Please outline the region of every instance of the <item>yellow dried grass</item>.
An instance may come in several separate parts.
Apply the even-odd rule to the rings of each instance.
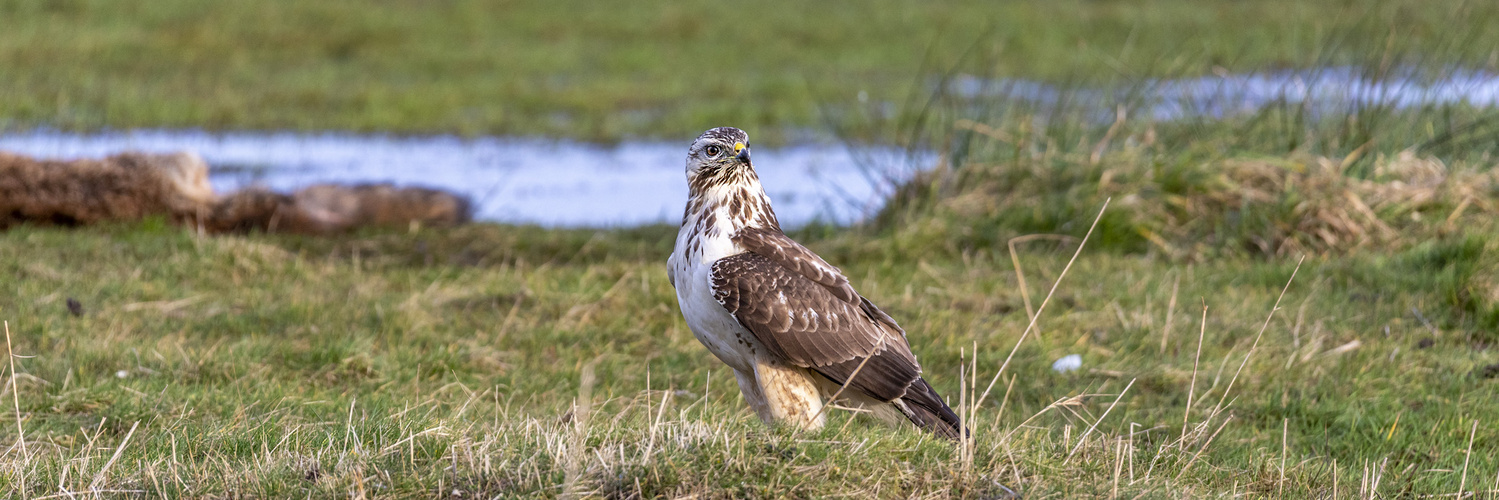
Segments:
[[[1442,161],[1405,151],[1393,157],[1376,159],[1373,177],[1361,180],[1345,173],[1350,160],[1315,156],[1298,161],[1232,160],[1223,162],[1222,175],[1229,188],[1190,199],[1188,211],[1195,217],[1220,218],[1230,212],[1254,206],[1281,206],[1273,226],[1253,240],[1262,252],[1277,255],[1336,252],[1374,246],[1400,245],[1409,233],[1401,230],[1426,219],[1447,217],[1446,213],[1425,214],[1437,208],[1463,206],[1473,212],[1494,212],[1495,172],[1465,170],[1454,174]]]
[[[1235,158],[1214,160],[1183,166],[1160,166],[1136,155],[1121,153],[1094,166],[1081,159],[1024,160],[1002,164],[970,164],[958,169],[939,169],[919,177],[898,192],[891,207],[907,209],[906,215],[935,215],[919,221],[906,220],[901,231],[928,233],[937,228],[978,228],[981,220],[997,221],[1001,227],[1019,220],[1082,223],[1079,211],[1064,207],[1091,203],[1094,198],[1113,197],[1130,231],[1150,245],[1176,257],[1193,258],[1206,253],[1237,249],[1275,256],[1338,253],[1362,249],[1405,247],[1435,233],[1461,230],[1460,222],[1499,212],[1499,173],[1489,168],[1452,168],[1440,160],[1408,151],[1375,157],[1365,176],[1350,173],[1361,151],[1344,158],[1296,154],[1280,158]],[[921,200],[922,194],[941,193],[935,200]],[[1035,233],[1036,227],[1011,227]],[[889,224],[889,211],[881,217]]]

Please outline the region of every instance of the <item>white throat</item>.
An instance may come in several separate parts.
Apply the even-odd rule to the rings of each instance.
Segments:
[[[681,285],[676,283],[678,277],[694,276],[720,259],[742,253],[746,250],[732,239],[741,230],[747,227],[772,228],[779,230],[779,225],[762,186],[751,170],[747,175],[734,176],[733,182],[707,182],[689,177],[690,190],[682,225],[677,236],[673,253],[668,260],[669,276],[681,291]]]

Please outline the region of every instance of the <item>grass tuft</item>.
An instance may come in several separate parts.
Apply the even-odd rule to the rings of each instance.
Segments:
[[[1283,257],[1304,254],[1335,254],[1366,250],[1398,250],[1489,222],[1499,205],[1499,178],[1490,167],[1478,165],[1451,167],[1436,159],[1407,151],[1374,160],[1374,174],[1362,179],[1346,173],[1350,159],[1297,155],[1281,158],[1239,158],[1173,162],[1141,152],[1123,152],[1094,164],[1081,158],[987,163],[969,162],[959,169],[939,169],[904,186],[875,224],[905,239],[935,241],[940,233],[959,234],[943,244],[965,248],[998,246],[1007,238],[1030,233],[1067,233],[1086,220],[1079,212],[1089,201],[1117,197],[1117,207],[1101,227],[1100,246],[1132,252],[1157,252],[1172,258],[1197,260],[1238,253]]]

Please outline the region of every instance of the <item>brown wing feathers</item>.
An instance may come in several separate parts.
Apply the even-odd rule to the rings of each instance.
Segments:
[[[857,305],[838,299],[820,285],[756,253],[745,253],[717,261],[713,266],[713,286],[715,298],[763,343],[774,354],[803,367],[820,367],[861,358],[878,352],[883,334]]]
[[[866,299],[858,295],[838,269],[778,231],[749,228],[736,235],[734,239],[750,251],[714,262],[711,277],[715,298],[773,354],[799,366],[811,369],[842,385],[858,370],[849,386],[879,400],[894,402],[916,424],[948,437],[955,437],[960,424],[956,415],[920,376],[921,370],[904,337],[905,333],[891,318]]]
[[[762,255],[793,272],[824,287],[834,296],[846,302],[856,302],[860,299],[840,270],[825,261],[805,247],[797,243],[778,231],[752,227],[741,229],[734,237],[735,241],[751,252]]]
[[[799,366],[810,368],[840,384],[846,382],[865,358],[869,360],[849,385],[883,401],[891,401],[902,397],[910,385],[920,377],[920,370],[904,341],[881,330],[881,326],[862,309],[862,303],[850,303],[837,298],[820,285],[756,253],[745,253],[719,260],[713,267],[715,297],[775,355]]]

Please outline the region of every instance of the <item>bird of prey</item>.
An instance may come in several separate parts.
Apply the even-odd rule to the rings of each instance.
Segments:
[[[882,420],[898,422],[903,418],[942,437],[957,438],[963,430],[958,417],[921,375],[921,370],[902,330],[892,318],[855,291],[841,271],[783,233],[751,162],[748,135],[738,128],[722,127],[705,131],[690,147],[686,161],[689,196],[673,254],[668,258],[668,276],[675,289],[682,314],[697,339],[733,370],[746,402],[763,421],[817,430],[825,423],[825,404],[838,403],[869,410]]]

